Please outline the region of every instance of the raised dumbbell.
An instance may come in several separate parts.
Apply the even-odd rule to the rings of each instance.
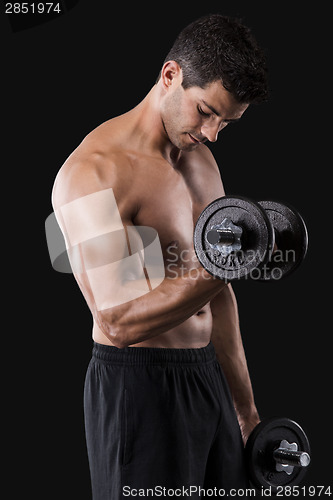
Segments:
[[[298,485],[303,480],[310,462],[310,447],[308,439],[303,429],[295,422],[287,418],[269,418],[262,421],[256,426],[250,435],[245,448],[246,460],[250,480],[257,489],[266,488],[270,488],[272,493],[277,493],[279,487],[289,487]]]
[[[199,217],[194,230],[194,246],[199,262],[209,273],[218,278],[228,281],[249,277],[254,279],[266,281],[279,279],[293,272],[300,264],[306,255],[308,244],[308,239],[306,226],[300,214],[291,206],[276,202],[268,201],[255,202],[243,197],[229,196],[217,199],[205,208]],[[277,251],[273,251],[277,246]]]

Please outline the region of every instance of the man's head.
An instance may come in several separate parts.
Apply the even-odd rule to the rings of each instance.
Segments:
[[[172,60],[177,62],[182,70],[183,76],[182,87],[186,89],[195,86],[204,88],[212,82],[219,81],[223,84],[224,88],[229,91],[238,102],[247,104],[264,101],[267,97],[267,73],[265,56],[249,29],[238,20],[217,14],[212,14],[195,21],[181,31],[164,61],[164,63]]]
[[[240,118],[250,104],[260,102],[267,98],[267,73],[264,55],[249,30],[239,22],[224,16],[215,14],[200,19],[191,24],[180,33],[165,60],[157,82],[161,85],[165,94],[162,101],[161,112],[164,127],[171,142],[181,150],[191,150],[200,142],[215,141],[219,132],[229,123]]]

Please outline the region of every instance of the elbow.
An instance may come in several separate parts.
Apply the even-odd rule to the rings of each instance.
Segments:
[[[112,336],[112,341],[113,345],[119,349],[123,349],[129,346],[130,344],[124,340],[122,336],[121,336],[116,335]]]
[[[103,333],[110,341],[116,348],[122,349],[127,347],[132,344],[129,339],[129,333],[128,328],[121,321],[118,314],[113,311],[107,311],[107,313],[101,312],[98,316],[98,325],[100,329]]]
[[[113,345],[119,349],[123,349],[127,347],[132,344],[130,343],[128,336],[128,331],[123,327],[119,325],[116,327],[112,327],[110,333]]]

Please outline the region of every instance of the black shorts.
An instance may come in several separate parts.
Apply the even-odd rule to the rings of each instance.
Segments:
[[[85,429],[93,495],[93,500],[114,500],[144,496],[152,498],[178,496],[180,492],[192,499],[201,498],[203,493],[199,488],[206,490],[216,488],[225,490],[245,488],[249,486],[244,463],[244,449],[239,426],[228,387],[211,343],[206,348],[192,349],[175,349],[132,347],[121,349],[94,343],[92,359],[87,370],[84,394]]]

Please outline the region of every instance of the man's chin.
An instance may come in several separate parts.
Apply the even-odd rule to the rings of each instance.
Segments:
[[[185,137],[184,141],[182,142],[182,146],[180,149],[183,151],[191,151],[195,149],[201,144],[199,141],[195,141],[195,140],[190,134],[186,134]]]
[[[176,139],[172,140],[169,138],[170,142],[177,148],[181,151],[188,152],[195,150],[201,143],[197,141],[193,143],[193,139],[191,139],[191,136],[187,133]]]

